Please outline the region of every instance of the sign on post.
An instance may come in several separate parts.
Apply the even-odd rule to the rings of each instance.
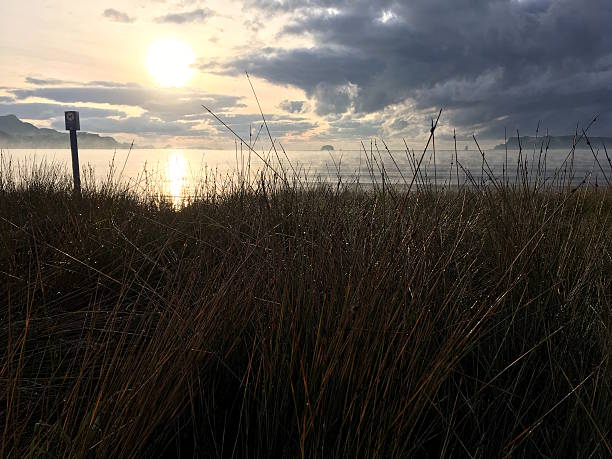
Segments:
[[[66,130],[70,131],[70,140],[72,156],[72,163],[74,186],[75,191],[80,192],[81,185],[80,182],[80,174],[78,154],[77,136],[76,131],[80,130],[79,112],[75,111],[65,111],[65,122]]]

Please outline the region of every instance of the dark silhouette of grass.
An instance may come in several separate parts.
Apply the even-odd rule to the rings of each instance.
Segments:
[[[612,454],[612,263],[611,188],[572,185],[565,170],[548,182],[542,174],[527,175],[528,164],[517,163],[516,182],[510,184],[507,166],[501,179],[488,174],[483,151],[483,180],[459,183],[459,161],[455,165],[457,185],[452,190],[431,184],[421,166],[423,156],[406,149],[413,175],[402,175],[402,184],[388,183],[381,151],[363,152],[374,183],[368,190],[339,176],[336,185],[309,180],[297,169],[275,164],[255,174],[239,172],[235,180],[190,198],[180,209],[154,193],[136,193],[110,178],[101,185],[85,177],[81,197],[71,193],[70,180],[50,164],[24,172],[5,161],[0,173],[0,377],[0,457],[322,457],[497,456],[604,457]]]

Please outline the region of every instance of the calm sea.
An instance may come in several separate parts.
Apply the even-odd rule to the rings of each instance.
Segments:
[[[134,189],[157,188],[160,193],[175,197],[188,195],[204,183],[220,186],[229,179],[235,179],[241,174],[255,178],[264,166],[263,160],[246,150],[153,149],[116,150],[79,150],[81,169],[103,182],[113,170],[114,179],[130,184]],[[401,184],[412,179],[415,162],[419,162],[422,152],[415,152],[415,159],[404,151],[380,151],[339,150],[331,152],[319,151],[293,151],[285,153],[278,151],[278,158],[274,151],[258,152],[276,170],[284,169],[292,176],[294,170],[300,174],[301,180],[337,182],[339,176],[345,181],[358,181],[365,184],[380,183],[382,170],[390,183]],[[458,151],[458,165],[454,160],[454,151],[438,150],[435,157],[429,150],[423,157],[419,179],[442,185],[453,184],[468,182],[482,183],[488,179],[490,169],[498,179],[506,175],[510,181],[515,181],[519,152],[499,150],[489,150],[485,152],[486,164],[478,151]],[[539,171],[551,180],[561,177],[570,178],[570,168],[573,159],[573,176],[570,181],[576,185],[586,178],[589,184],[604,184],[608,178],[612,180],[612,168],[604,152],[597,153],[597,161],[591,150],[579,151],[568,157],[568,151],[552,150],[545,155],[532,151],[522,151],[523,170],[531,178]],[[2,150],[2,161],[5,166],[9,158],[15,166],[30,168],[35,164],[46,163],[65,169],[66,173],[71,173],[71,151],[67,150]]]

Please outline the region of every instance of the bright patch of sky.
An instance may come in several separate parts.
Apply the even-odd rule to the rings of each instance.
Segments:
[[[396,18],[395,14],[390,10],[384,10],[379,18],[379,21],[384,24],[385,24],[391,21]]]

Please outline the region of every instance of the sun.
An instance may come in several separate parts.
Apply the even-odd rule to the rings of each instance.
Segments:
[[[160,85],[164,87],[180,87],[185,85],[193,75],[194,71],[192,67],[195,60],[195,55],[191,47],[186,43],[176,38],[170,37],[166,37],[157,40],[149,46],[146,60],[147,68],[152,78]]]

